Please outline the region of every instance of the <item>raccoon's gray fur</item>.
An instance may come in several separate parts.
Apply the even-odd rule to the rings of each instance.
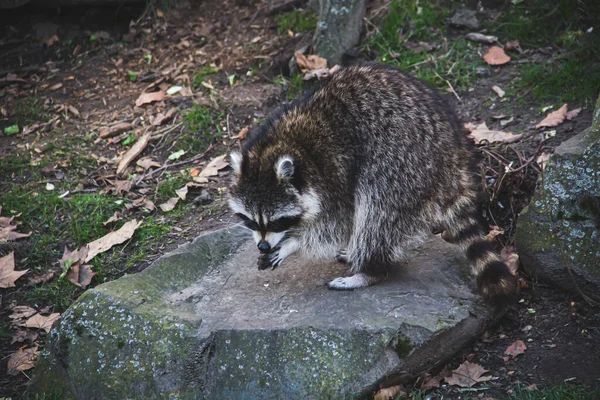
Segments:
[[[489,301],[504,301],[515,291],[515,279],[505,264],[500,261],[491,244],[482,239],[483,229],[478,221],[475,169],[471,144],[456,116],[439,96],[424,83],[397,70],[374,64],[364,64],[343,69],[333,76],[327,84],[305,99],[276,115],[245,143],[241,152],[233,152],[230,157],[235,173],[229,196],[230,207],[253,232],[254,238],[263,255],[259,256],[259,269],[275,268],[289,255],[299,250],[311,256],[333,258],[342,248],[341,258],[347,262],[353,275],[335,279],[327,284],[331,289],[353,289],[370,285],[383,278],[386,267],[403,258],[407,248],[420,243],[435,230],[445,230],[445,235],[465,248],[481,293]]]

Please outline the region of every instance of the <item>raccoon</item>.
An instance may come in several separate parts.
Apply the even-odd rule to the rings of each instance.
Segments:
[[[483,229],[478,217],[474,148],[456,115],[436,92],[423,82],[399,70],[376,64],[363,64],[344,68],[335,74],[321,88],[273,116],[252,136],[247,139],[240,151],[230,152],[230,163],[235,173],[230,187],[228,203],[231,209],[251,231],[260,253],[258,269],[276,268],[290,255],[298,251],[313,257],[338,259],[348,264],[352,275],[334,279],[327,284],[330,289],[347,290],[369,286],[385,278],[386,268],[404,258],[407,249],[422,243],[434,230],[443,230],[445,238],[464,247],[482,297],[491,302],[505,304],[515,291],[515,278],[494,251],[494,246],[483,239]]]

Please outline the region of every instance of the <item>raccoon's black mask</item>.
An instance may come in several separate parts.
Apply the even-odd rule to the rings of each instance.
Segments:
[[[267,252],[279,245],[284,238],[291,233],[300,229],[303,222],[312,217],[320,210],[320,202],[314,191],[303,186],[300,171],[291,155],[285,155],[278,157],[271,167],[262,160],[249,160],[247,155],[243,156],[239,153],[231,153],[230,161],[236,175],[235,181],[230,189],[229,205],[233,212],[241,219],[244,226],[253,231],[254,239],[262,252]]]

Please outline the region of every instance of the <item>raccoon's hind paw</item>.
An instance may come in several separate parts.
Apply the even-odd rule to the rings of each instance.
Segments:
[[[345,249],[340,249],[342,250],[339,250],[335,257],[337,262],[346,264],[348,262],[347,253]]]
[[[354,275],[349,277],[340,277],[333,280],[327,283],[328,288],[334,290],[351,290],[363,287],[369,286],[381,280],[383,278],[378,276],[368,275],[364,273],[358,273]]]
[[[270,268],[274,270],[276,268],[280,265],[284,258],[280,256],[279,251],[275,251],[275,252],[267,254],[263,254],[259,256],[258,263],[258,270],[264,270]]]

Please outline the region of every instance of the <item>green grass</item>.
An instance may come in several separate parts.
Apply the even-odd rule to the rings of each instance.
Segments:
[[[449,83],[455,90],[466,89],[474,81],[476,67],[484,65],[476,51],[476,45],[463,39],[448,41],[443,37],[440,30],[443,26],[444,21],[449,15],[451,11],[432,2],[426,3],[415,0],[401,1],[395,0],[391,4],[382,24],[375,35],[363,45],[363,52],[374,57],[379,61],[407,71],[422,79],[441,90],[447,90]],[[417,42],[425,42],[436,47],[433,51],[417,53],[405,47],[406,41]]]
[[[540,47],[551,46],[552,52],[548,61],[537,63],[525,63],[518,66],[521,77],[516,86],[522,91],[530,91],[537,100],[543,102],[569,102],[593,104],[600,90],[600,31],[595,27],[600,19],[600,3],[590,0],[561,0],[554,2],[542,0],[529,0],[517,5],[508,5],[502,12],[501,16],[497,21],[484,23],[487,29],[499,37],[501,41],[518,40],[524,50],[534,50]],[[592,26],[595,28],[590,34],[585,31]]]
[[[591,391],[580,386],[554,385],[542,388],[538,391],[528,391],[520,387],[516,391],[516,393],[511,396],[511,400],[595,400],[600,398],[600,392],[596,391]]]
[[[213,142],[217,138],[222,137],[222,132],[219,126],[219,122],[224,118],[224,113],[211,108],[194,104],[194,106],[183,115],[183,120],[186,127],[191,133],[187,135],[181,140],[181,145],[176,148],[188,151],[199,152],[206,150]]]
[[[285,93],[287,100],[293,100],[298,98],[302,94],[305,89],[304,84],[303,77],[300,73],[299,75],[295,75],[289,78],[287,78],[281,75],[276,79],[276,83],[282,87]]]
[[[202,82],[207,80],[207,78],[219,72],[220,70],[218,67],[204,66],[194,75],[193,83],[193,87],[196,88],[200,87],[202,84]]]
[[[275,19],[278,25],[278,33],[284,33],[288,31],[296,32],[314,31],[316,28],[318,20],[318,16],[309,9],[304,10],[293,10],[293,11],[276,15]]]
[[[22,127],[22,126],[38,122],[44,122],[48,120],[48,116],[43,107],[41,100],[36,97],[26,97],[28,98],[17,99],[14,103],[11,119]]]

